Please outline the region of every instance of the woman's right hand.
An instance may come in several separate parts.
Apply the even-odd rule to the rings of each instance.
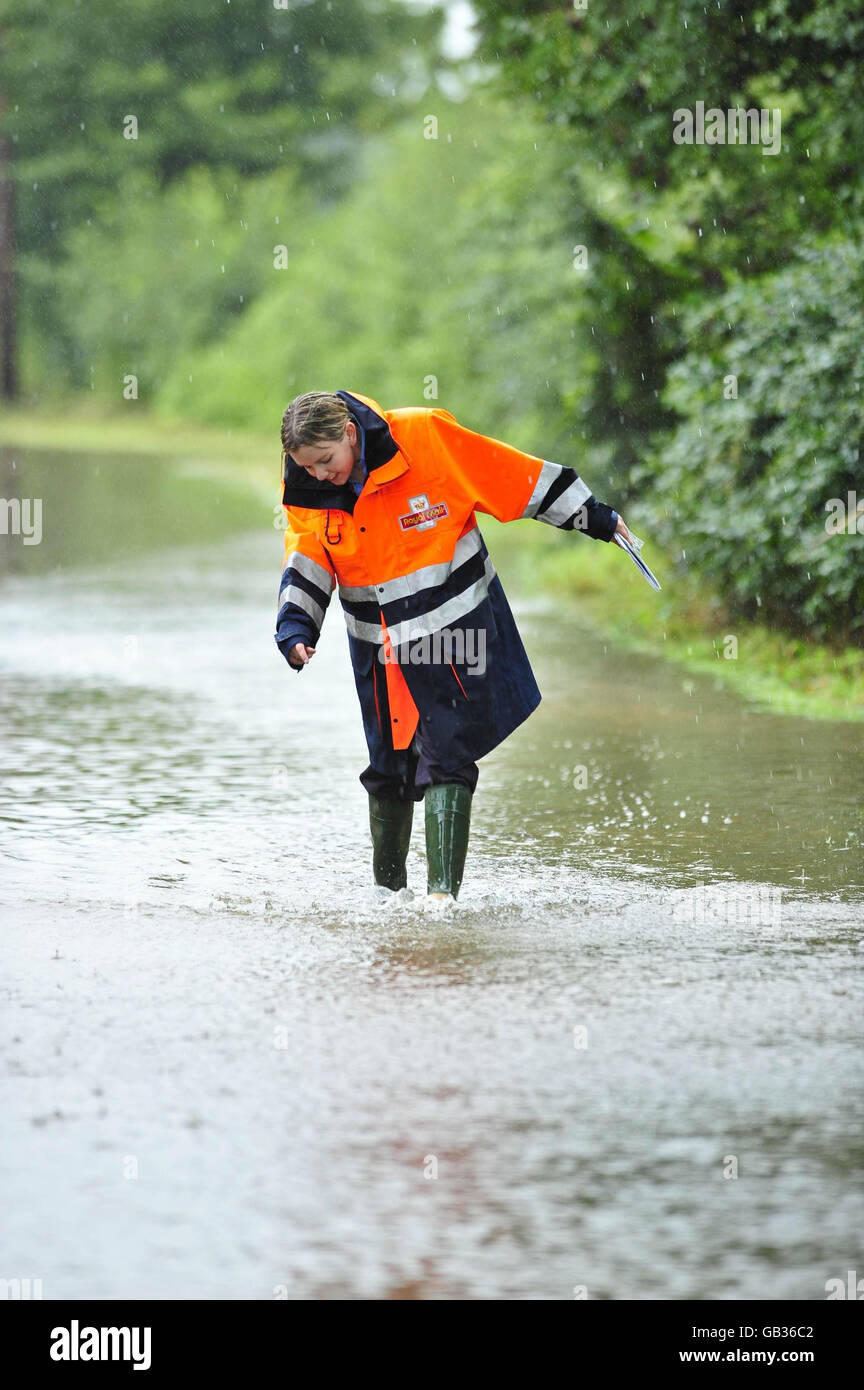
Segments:
[[[308,662],[310,658],[315,652],[316,648],[300,643],[296,643],[289,651],[288,659],[291,666],[297,668]]]

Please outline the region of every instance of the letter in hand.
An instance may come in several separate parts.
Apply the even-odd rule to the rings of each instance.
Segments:
[[[299,668],[304,664],[307,664],[310,658],[315,652],[315,648],[302,643],[296,643],[289,651],[289,663],[292,667]]]
[[[612,540],[628,554],[637,568],[652,588],[657,591],[661,591],[661,586],[656,577],[641,558],[640,552],[643,546],[643,541],[629,530],[621,517],[619,516]]]

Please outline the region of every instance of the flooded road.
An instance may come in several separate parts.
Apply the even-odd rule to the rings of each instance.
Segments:
[[[465,881],[453,920],[427,918],[421,806],[409,860],[410,897],[373,889],[365,794],[357,779],[367,760],[339,600],[334,596],[316,657],[301,674],[290,671],[271,640],[282,543],[266,504],[216,491],[226,525],[214,528],[214,489],[128,460],[82,505],[68,479],[94,482],[86,459],[57,486],[57,463],[31,456],[20,475],[46,491],[44,551],[7,561],[0,576],[2,1094],[0,1277],[41,1278],[45,1298],[825,1299],[825,1282],[862,1267],[860,942],[864,925],[860,812],[864,727],[754,714],[706,678],[615,649],[550,602],[521,601],[499,566],[545,699],[513,737],[481,762]],[[148,531],[129,520],[133,480],[147,475]],[[169,542],[152,549],[160,518],[172,516]]]

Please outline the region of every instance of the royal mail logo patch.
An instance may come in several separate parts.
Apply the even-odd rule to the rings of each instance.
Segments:
[[[427,494],[422,494],[408,499],[411,511],[399,517],[399,523],[401,528],[406,531],[415,528],[423,530],[434,527],[439,519],[448,514],[448,507],[445,501],[430,505]]]

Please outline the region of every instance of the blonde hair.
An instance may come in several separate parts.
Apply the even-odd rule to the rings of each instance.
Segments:
[[[350,413],[343,399],[331,393],[323,392],[309,392],[296,397],[288,406],[283,415],[281,426],[281,438],[283,455],[303,446],[329,443],[341,439],[350,417]]]

